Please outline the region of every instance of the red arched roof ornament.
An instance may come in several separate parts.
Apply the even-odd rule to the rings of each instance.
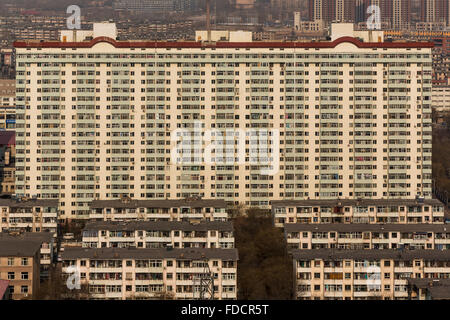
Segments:
[[[218,42],[211,44],[206,44],[201,42],[187,41],[172,42],[158,41],[120,41],[107,37],[98,37],[90,41],[76,42],[44,41],[40,42],[32,41],[18,41],[14,42],[14,48],[91,48],[97,44],[102,43],[108,43],[117,48],[314,48],[334,48],[340,44],[345,43],[350,43],[359,48],[434,48],[433,42],[363,42],[356,38],[352,37],[342,37],[334,41],[324,42],[257,42]]]

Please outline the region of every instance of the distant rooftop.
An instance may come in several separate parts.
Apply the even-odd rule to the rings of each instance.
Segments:
[[[16,136],[15,131],[0,131],[0,145],[9,145],[7,146],[15,145],[16,143]]]
[[[0,237],[0,257],[33,257],[40,248],[43,242],[41,239],[27,239],[8,237]]]
[[[53,234],[49,232],[25,232],[21,233],[15,232],[0,232],[0,243],[3,241],[15,240],[16,241],[36,241],[41,243],[46,242],[50,242],[53,238]]]
[[[27,208],[38,207],[58,207],[59,203],[59,201],[58,200],[36,199],[20,200],[12,199],[0,199],[0,207],[9,207],[24,208],[29,207]]]

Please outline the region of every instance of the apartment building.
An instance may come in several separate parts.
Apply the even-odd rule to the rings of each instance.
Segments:
[[[441,113],[446,113],[450,112],[450,86],[435,86],[437,87],[433,87],[432,96],[432,107],[436,112]]]
[[[411,301],[412,300],[450,300],[450,279],[432,279],[434,280],[426,279],[408,279],[408,288]]]
[[[0,231],[16,231],[39,232],[50,232],[56,236],[58,219],[58,200],[24,199],[0,199]]]
[[[360,200],[315,200],[293,201],[288,200],[278,201],[272,201],[272,216],[276,227],[282,227],[286,224],[299,223],[305,224],[338,223],[375,224],[443,224],[445,220],[445,209],[443,204],[439,201],[435,199],[426,199],[408,200],[394,199],[390,200],[378,199],[362,199]]]
[[[125,10],[141,12],[152,13],[169,13],[175,11],[194,11],[199,9],[200,0],[115,0],[113,6],[115,10]]]
[[[52,233],[48,232],[0,232],[0,245],[7,245],[11,242],[18,243],[19,241],[28,242],[36,242],[40,244],[40,256],[39,260],[40,272],[40,277],[41,281],[48,279],[51,267],[54,260],[54,255],[56,248],[55,238]]]
[[[0,130],[15,130],[15,80],[0,79]]]
[[[14,194],[15,190],[15,164],[16,150],[15,131],[0,131],[0,193],[3,195],[9,195]]]
[[[343,224],[340,223],[336,224],[285,224],[284,231],[289,249],[344,249],[357,250],[366,249],[370,250],[374,249],[378,249],[433,250],[446,250],[450,249],[450,226],[442,224]]]
[[[296,299],[318,300],[407,300],[409,296],[408,289],[408,284],[411,278],[416,279],[425,279],[429,281],[436,279],[450,279],[450,250],[430,250],[333,250],[324,249],[320,250],[293,250]]]
[[[228,221],[227,205],[224,200],[191,199],[177,200],[133,200],[126,198],[119,200],[94,200],[90,205],[89,221],[130,221],[134,220],[153,221],[176,221],[199,222],[203,220],[216,221]]]
[[[14,300],[31,299],[39,288],[40,278],[40,251],[41,243],[38,241],[25,240],[7,239],[0,239],[0,279],[9,281],[9,298]]]
[[[162,249],[115,249],[111,248],[93,249],[66,248],[62,256],[63,262],[63,272],[70,276],[70,267],[74,267],[78,270],[82,285],[88,285],[89,299],[113,299],[117,300],[156,299],[162,295],[167,295],[175,299],[199,299],[202,279],[213,280],[209,288],[214,289],[214,300],[237,299],[237,268],[238,254],[236,249],[174,249],[170,250]],[[208,293],[206,298],[211,298]]]
[[[213,44],[198,42],[180,42],[116,41],[113,33],[109,38],[101,37],[77,42],[15,41],[17,57],[17,139],[16,194],[47,199],[59,199],[63,219],[89,219],[89,203],[95,199],[109,200],[124,197],[155,200],[180,199],[195,196],[211,199],[224,199],[227,203],[269,208],[271,200],[290,200],[354,198],[414,199],[418,194],[427,198],[432,196],[431,169],[432,148],[431,141],[431,43],[370,43],[347,37],[330,42],[217,42]]]
[[[213,248],[230,249],[234,248],[234,232],[232,222],[216,222],[206,221],[195,224],[177,221],[168,221],[146,222],[140,221],[138,222],[96,222],[87,224],[82,233],[82,241],[83,247],[94,248],[126,248],[130,247],[139,248]]]

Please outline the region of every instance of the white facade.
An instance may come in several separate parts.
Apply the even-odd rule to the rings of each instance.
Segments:
[[[121,42],[98,38],[90,42],[68,43],[47,43],[17,42],[17,128],[16,191],[18,195],[60,200],[62,218],[89,219],[89,203],[95,199],[182,199],[195,196],[211,199],[224,199],[227,203],[268,208],[272,200],[295,199],[414,198],[418,195],[431,198],[431,48],[428,44],[404,43],[364,43],[354,39],[320,43],[286,42],[221,43],[205,46],[197,42]],[[214,133],[214,148],[204,135]],[[191,156],[192,146],[197,146],[198,155]]]

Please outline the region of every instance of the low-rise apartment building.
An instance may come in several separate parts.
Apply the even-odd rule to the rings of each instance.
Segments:
[[[56,236],[58,223],[58,200],[22,199],[0,199],[0,231],[15,231],[38,232],[50,232]]]
[[[201,278],[211,279],[209,288],[214,288],[214,299],[237,299],[237,269],[238,253],[236,249],[130,249],[105,248],[99,249],[75,248],[66,248],[62,256],[63,263],[62,270],[68,277],[73,270],[69,267],[76,267],[82,285],[87,285],[90,299],[112,299],[116,300],[143,299],[156,299],[162,295],[167,295],[176,299],[193,299],[200,298]],[[204,297],[209,298],[209,293]]]
[[[83,231],[82,236],[83,247],[98,248],[126,248],[130,247],[139,248],[163,248],[167,247],[178,248],[216,248],[229,249],[234,248],[234,232],[232,222],[220,222],[206,221],[195,224],[177,221],[158,221],[156,222],[142,221],[136,222],[95,222],[87,224]]]
[[[33,240],[11,239],[0,239],[0,279],[9,281],[9,298],[14,300],[31,299],[39,288],[40,278],[40,252],[41,242]]]
[[[440,201],[433,199],[416,200],[412,199],[372,199],[350,200],[315,200],[293,201],[288,200],[280,201],[272,201],[272,211],[275,227],[283,227],[285,223],[304,223],[308,224],[333,223],[394,224],[440,224],[444,223],[444,206]]]
[[[227,203],[223,200],[137,200],[124,199],[120,200],[96,200],[91,203],[89,218],[92,221],[128,221],[133,220],[156,221],[185,221],[192,222],[204,220],[217,221],[224,221],[228,220],[227,210]]]
[[[398,249],[421,250],[427,249],[446,250],[450,249],[450,226],[443,224],[333,224],[286,224],[284,229],[288,247],[292,249]]]
[[[420,279],[450,279],[450,250],[334,250],[324,249],[322,250],[296,250],[292,252],[294,264],[296,298],[310,300],[370,300],[374,299],[387,300],[405,300],[409,298],[408,287],[409,278]]]
[[[56,247],[55,239],[52,233],[48,232],[44,232],[34,233],[28,232],[24,233],[12,232],[7,233],[5,232],[0,232],[0,245],[6,244],[10,243],[7,241],[25,241],[36,242],[40,244],[40,256],[39,260],[40,270],[40,279],[43,280],[48,279],[50,271],[50,268],[54,260],[54,254]]]
[[[433,87],[432,96],[432,108],[438,113],[445,113],[450,111],[450,86],[435,86]]]
[[[432,279],[434,280],[426,279],[409,279],[408,282],[409,287],[408,288],[410,295],[410,300],[450,300],[450,279]]]

